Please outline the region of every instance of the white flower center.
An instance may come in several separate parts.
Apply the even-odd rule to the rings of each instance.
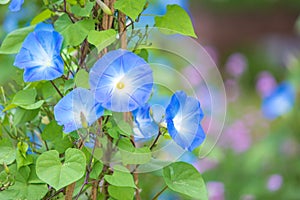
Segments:
[[[52,65],[52,61],[49,57],[45,62],[45,66],[48,67],[50,67]]]
[[[182,118],[180,116],[176,115],[173,119],[173,123],[175,128],[177,131],[178,132],[180,132],[182,127]]]

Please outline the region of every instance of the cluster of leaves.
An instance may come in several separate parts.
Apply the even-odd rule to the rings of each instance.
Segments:
[[[38,23],[46,21],[52,23],[56,31],[60,33],[64,39],[61,55],[64,61],[65,67],[63,76],[52,81],[40,81],[29,83],[22,82],[16,87],[21,89],[13,94],[6,94],[5,89],[1,88],[2,96],[0,122],[0,163],[2,164],[0,176],[0,199],[52,199],[56,198],[77,199],[85,195],[92,199],[139,199],[138,181],[134,170],[140,165],[149,162],[152,157],[152,149],[155,143],[148,147],[136,148],[132,139],[133,132],[130,122],[125,119],[119,119],[117,126],[110,111],[105,112],[94,127],[65,134],[62,127],[57,124],[54,117],[54,107],[62,96],[66,95],[76,87],[90,89],[88,72],[92,64],[107,51],[121,47],[123,41],[118,39],[124,31],[138,21],[148,4],[145,0],[92,1],[86,0],[50,0],[44,0],[44,10],[33,19],[28,27],[18,29],[8,34],[2,43],[0,50],[0,54],[14,54],[19,52],[27,35],[33,31]],[[168,188],[194,199],[206,199],[205,185],[201,176],[195,168],[187,163],[176,162],[163,169],[162,176]],[[191,21],[187,13],[179,5],[168,5],[166,15],[155,17],[156,26],[164,33],[169,34],[177,33],[189,36],[196,37]],[[115,147],[120,148],[121,163],[113,166],[109,165],[114,155],[112,153]],[[121,12],[126,15],[130,25],[121,26],[122,22],[119,18]],[[148,56],[147,54],[137,48],[132,51]],[[92,148],[86,143],[94,141]],[[104,19],[108,19],[108,25],[103,23]],[[0,3],[8,3],[7,0]],[[94,134],[99,132],[104,134]]]

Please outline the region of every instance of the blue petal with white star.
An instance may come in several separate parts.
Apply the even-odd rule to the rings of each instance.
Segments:
[[[204,115],[202,110],[200,106],[200,102],[196,99],[192,97],[187,96],[183,91],[176,91],[173,95],[169,104],[166,109],[166,120],[168,131],[173,140],[180,146],[184,149],[191,151],[196,148],[203,143],[205,138],[205,134],[200,123]]]
[[[94,98],[94,94],[90,91],[86,89],[82,88],[77,88],[73,90],[60,100],[54,108],[54,113],[55,119],[59,125],[64,125],[64,132],[68,133],[83,127],[85,123],[88,127],[92,124],[103,115],[104,110],[99,103],[95,102]]]
[[[14,65],[21,69],[24,69],[24,82],[31,82],[43,80],[53,80],[63,75],[64,69],[64,63],[62,57],[60,56],[61,46],[62,48],[63,37],[59,33],[54,30],[52,25],[41,23],[36,26],[34,31],[28,35],[23,43],[20,51],[17,55],[15,60]]]
[[[153,81],[152,70],[145,60],[130,51],[120,49],[118,50],[110,51],[97,61],[90,72],[90,80],[91,90],[95,93],[95,97],[98,102],[101,103],[104,108],[117,112],[127,112],[132,111],[145,104],[150,97],[153,85]]]

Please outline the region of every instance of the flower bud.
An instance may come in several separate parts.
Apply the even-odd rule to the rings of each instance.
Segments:
[[[109,15],[113,15],[112,11],[110,9],[105,3],[100,0],[96,0],[97,4],[98,4],[105,14]]]

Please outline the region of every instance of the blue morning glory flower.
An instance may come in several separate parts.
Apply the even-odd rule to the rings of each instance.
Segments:
[[[166,109],[166,120],[168,131],[173,140],[180,146],[184,149],[191,151],[197,147],[203,142],[205,138],[205,134],[201,126],[200,122],[204,115],[198,100],[192,97],[188,97],[183,91],[178,91],[173,94],[170,103]]]
[[[20,51],[17,55],[15,60],[14,65],[21,69],[24,69],[24,82],[31,82],[43,80],[52,80],[57,78],[63,75],[64,63],[60,55],[61,45],[62,47],[63,38],[58,32],[54,31],[53,26],[49,24],[40,23],[36,27],[34,31],[28,35],[23,43]]]
[[[151,108],[149,104],[145,104],[144,106],[140,107],[132,112],[132,113],[134,117],[134,124],[135,126],[133,130],[134,130],[134,138],[137,140],[145,140],[150,139],[154,136],[158,134],[159,128],[158,124],[156,123],[151,115]]]
[[[149,98],[151,94],[153,83],[152,71],[149,65],[140,57],[129,51],[120,49],[118,50],[110,51],[97,61],[90,72],[90,80],[91,90],[95,93],[95,97],[98,102],[101,103],[104,108],[117,112],[127,112],[132,111],[145,104]]]
[[[263,113],[266,118],[270,119],[274,119],[290,111],[294,105],[295,101],[295,96],[296,96],[294,87],[289,83],[288,82],[284,82],[277,86],[277,87],[270,95],[263,99],[262,108]]]
[[[11,0],[11,2],[9,6],[9,10],[12,12],[16,12],[21,10],[22,5],[24,2],[24,0]]]
[[[68,133],[83,127],[87,127],[94,123],[97,119],[101,117],[104,111],[104,110],[99,103],[95,102],[93,93],[86,89],[81,88],[77,88],[73,90],[60,100],[54,108],[54,114],[55,118],[59,125],[64,125],[64,132]]]

